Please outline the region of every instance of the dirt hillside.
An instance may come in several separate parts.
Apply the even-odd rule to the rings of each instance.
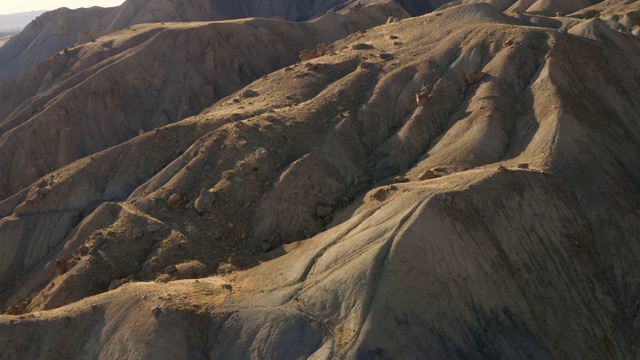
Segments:
[[[128,0],[118,7],[110,8],[95,7],[72,10],[63,8],[43,14],[29,24],[22,33],[16,36],[5,46],[0,49],[0,83],[9,79],[13,79],[27,72],[49,57],[67,48],[93,41],[99,37],[144,23],[179,22],[223,20],[254,17],[277,18],[292,21],[304,21],[357,4],[367,4],[380,2],[376,0],[312,0],[296,1],[274,0],[270,1],[246,0],[223,1],[205,0]],[[413,15],[419,15],[433,9],[446,1],[442,0],[402,0],[395,5],[402,5]]]
[[[139,134],[193,115],[250,82],[275,70],[294,63],[303,49],[315,49],[318,43],[330,43],[351,33],[384,23],[390,15],[397,18],[408,17],[407,13],[395,4],[368,6],[358,10],[347,8],[338,13],[330,14],[307,23],[293,23],[276,20],[258,19],[218,23],[197,22],[141,25],[59,53],[20,78],[0,85],[3,106],[0,110],[0,168],[4,175],[0,180],[0,199],[7,198],[42,176],[71,162],[123,142]]]
[[[205,98],[188,112],[135,92],[111,97],[91,92],[106,81],[79,83],[56,95],[52,84],[31,100],[16,100],[15,104],[45,99],[56,118],[35,110],[27,122],[8,120],[0,145],[30,141],[37,155],[25,164],[20,146],[1,162],[14,176],[5,181],[0,209],[0,269],[5,315],[0,315],[0,358],[182,358],[373,359],[452,358],[631,359],[640,356],[636,343],[640,330],[638,271],[640,220],[640,87],[640,40],[634,34],[639,3],[614,1],[597,5],[584,3],[570,16],[493,6],[486,3],[466,4],[352,33],[302,62],[286,65],[283,60],[228,95]],[[243,41],[266,34],[288,34],[302,46],[304,29],[336,29],[331,15],[305,24],[253,19],[228,22],[144,25],[106,37],[67,53],[80,67],[98,66],[97,77],[122,61],[119,74],[133,77],[127,87],[139,92],[152,83],[144,79],[152,64],[124,65],[144,50],[160,54],[152,66],[164,63],[154,40],[171,32],[194,40],[173,53],[186,69],[208,69],[197,33],[204,28],[210,41],[241,32]],[[130,123],[131,110],[155,103],[147,114],[170,107],[175,117],[150,123]],[[80,105],[95,95],[90,107],[113,106],[82,117],[65,115],[70,107],[61,101],[72,95]],[[349,22],[388,15],[389,8],[353,6]],[[282,49],[260,50],[258,40],[243,49],[240,42],[219,43],[261,59]],[[113,51],[105,64],[80,55],[111,42]],[[173,100],[182,83],[176,79],[163,88]],[[94,149],[100,137],[88,133],[122,138]],[[126,114],[117,121],[97,120],[101,112],[117,119],[116,108]],[[222,68],[225,76],[241,74],[240,68]],[[127,109],[127,98],[147,100]],[[67,124],[69,142],[57,134]],[[126,128],[129,135],[118,135],[113,129]],[[27,77],[13,83],[19,89]]]

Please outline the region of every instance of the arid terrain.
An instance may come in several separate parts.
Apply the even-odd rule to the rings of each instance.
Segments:
[[[244,359],[634,359],[640,357],[640,234],[640,2],[619,0],[363,1],[128,1],[118,8],[63,9],[44,14],[0,49],[0,310],[0,359]]]

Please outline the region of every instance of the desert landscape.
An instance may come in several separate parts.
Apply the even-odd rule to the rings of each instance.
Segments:
[[[640,1],[620,0],[380,0],[230,1],[128,0],[116,8],[60,9],[42,14],[0,48],[0,330],[1,359],[636,359],[640,353],[640,150]]]

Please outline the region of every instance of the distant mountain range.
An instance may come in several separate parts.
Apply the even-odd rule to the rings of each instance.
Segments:
[[[34,11],[12,14],[0,15],[0,30],[6,30],[19,28],[23,28],[27,25],[34,19],[38,16],[47,11],[43,10],[37,10],[39,11]]]

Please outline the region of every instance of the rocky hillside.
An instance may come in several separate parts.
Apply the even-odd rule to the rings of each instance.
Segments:
[[[3,113],[1,146],[2,198],[0,205],[0,276],[5,314],[0,316],[0,358],[314,358],[461,358],[625,359],[640,356],[635,344],[640,331],[638,271],[640,220],[640,88],[638,2],[608,1],[599,4],[581,3],[574,13],[563,14],[514,9],[515,3],[467,3],[409,19],[396,2],[366,6],[357,4],[305,24],[262,19],[135,26],[55,56],[0,91],[12,110]],[[293,63],[300,49],[312,49],[301,54],[304,61]],[[366,28],[389,17],[388,24]],[[314,45],[339,39],[328,47]]]
[[[384,23],[389,16],[406,17],[407,13],[395,4],[367,6],[357,10],[348,8],[307,23],[292,23],[275,20],[260,19],[221,23],[186,23],[142,25],[103,37],[96,41],[57,54],[17,80],[6,81],[0,87],[3,106],[0,112],[0,168],[5,175],[0,180],[0,199],[7,198],[38,178],[73,161],[118,144],[139,134],[193,115],[250,82],[275,70],[294,63],[302,49],[315,47],[321,43],[330,43],[351,33]]]
[[[128,0],[118,7],[110,8],[95,7],[72,10],[64,8],[43,14],[29,24],[22,33],[15,37],[4,47],[0,49],[0,82],[17,77],[27,72],[50,56],[70,47],[93,41],[99,37],[139,24],[148,23],[205,21],[260,17],[270,18],[276,17],[292,21],[304,21],[321,16],[330,11],[334,12],[355,4],[366,4],[379,2],[375,0],[368,0],[360,2],[355,0],[316,0],[294,1],[277,0],[271,1],[245,0],[235,1],[194,0],[190,1],[174,0]],[[401,4],[413,15],[423,14],[446,2],[442,0],[401,0]]]

